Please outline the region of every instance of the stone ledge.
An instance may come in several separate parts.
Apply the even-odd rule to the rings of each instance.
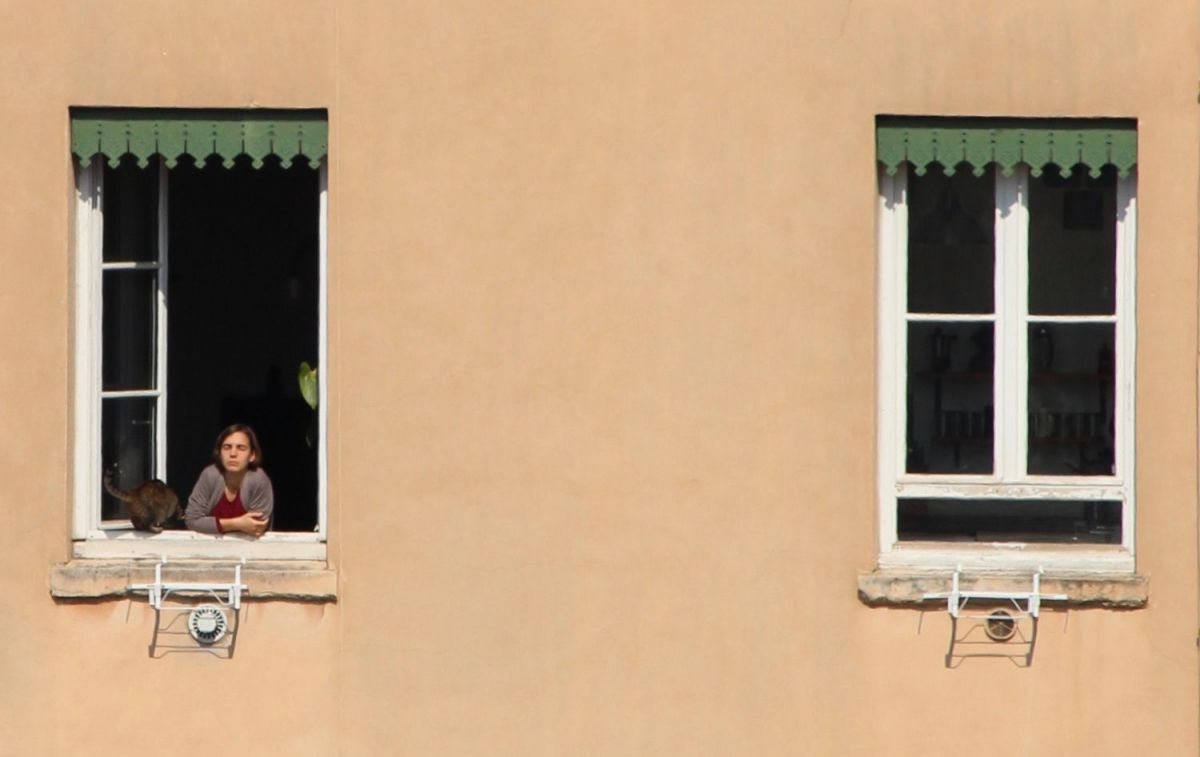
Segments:
[[[49,578],[50,595],[57,600],[89,600],[118,599],[136,595],[128,587],[133,584],[153,583],[157,560],[103,559],[77,559],[51,567]],[[337,602],[337,573],[324,562],[285,561],[249,561],[242,567],[242,580],[249,588],[242,598],[250,601],[261,600],[320,602]],[[163,568],[163,581],[192,582],[232,582],[234,563],[228,560],[182,560],[168,563]]]
[[[1044,606],[1095,607],[1134,609],[1145,607],[1149,599],[1148,576],[1131,573],[1076,573],[1056,571],[1043,574],[1040,583],[1042,593],[1068,595],[1067,601],[1044,602]],[[936,604],[945,604],[945,600],[924,600],[924,594],[951,591],[953,571],[877,569],[858,574],[858,595],[860,600],[869,606],[930,607]],[[1031,575],[1027,572],[1007,571],[977,572],[973,571],[960,574],[960,588],[964,590],[1027,591],[1031,590]]]

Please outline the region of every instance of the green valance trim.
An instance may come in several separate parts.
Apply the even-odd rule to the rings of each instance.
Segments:
[[[1113,165],[1121,176],[1126,176],[1137,163],[1137,142],[1136,121],[1132,119],[1086,119],[1078,118],[1046,119],[879,116],[876,130],[877,159],[891,175],[905,162],[910,163],[918,175],[924,174],[930,163],[938,163],[950,174],[962,163],[968,164],[976,175],[981,175],[989,164],[996,164],[1005,175],[1010,175],[1017,164],[1027,164],[1033,176],[1039,176],[1046,165],[1056,165],[1061,174],[1067,173],[1076,165],[1085,165],[1093,177],[1098,177],[1104,165]]]
[[[132,154],[144,168],[154,155],[162,156],[168,168],[173,168],[182,156],[189,155],[200,165],[211,155],[218,155],[226,168],[233,167],[236,156],[250,156],[254,168],[262,168],[264,157],[276,155],[285,168],[302,155],[314,169],[326,158],[328,146],[328,122],[325,110],[81,108],[71,111],[71,149],[85,168],[99,154],[114,168],[125,154]]]

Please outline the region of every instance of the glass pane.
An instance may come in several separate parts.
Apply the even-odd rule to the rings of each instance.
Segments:
[[[102,456],[103,470],[108,471],[116,464],[119,470],[112,480],[119,489],[127,490],[154,476],[155,465],[154,438],[155,400],[143,398],[107,398],[102,401]],[[106,520],[128,518],[128,513],[125,504],[104,491],[102,502],[102,518]]]
[[[1109,165],[1098,179],[1089,178],[1086,167],[1079,166],[1067,177],[1060,177],[1052,165],[1041,176],[1030,180],[1029,278],[1029,305],[1031,313],[1046,315],[1078,315],[1113,314],[1115,310],[1116,188],[1115,170]]]
[[[1122,538],[1121,503],[1116,501],[989,500],[921,499],[901,499],[898,503],[898,533],[900,541],[942,541],[987,542],[1003,541],[1104,544],[1119,544]]]
[[[1028,473],[1034,475],[1111,475],[1115,474],[1114,392],[1115,328],[1113,324],[1059,324],[1042,322],[1029,325]]]
[[[907,193],[909,220],[908,257],[908,311],[915,313],[992,313],[994,309],[994,179],[991,168],[981,177],[974,176],[968,167],[964,166],[949,178],[934,165],[923,177],[909,173]]]
[[[993,471],[993,364],[993,323],[921,323],[909,323],[908,330],[906,469],[909,473],[985,474]]]
[[[127,156],[115,170],[105,164],[102,200],[104,223],[103,262],[157,261],[157,190],[158,166],[153,160],[147,168],[138,168],[135,160]]]
[[[103,390],[154,389],[155,329],[157,273],[153,271],[116,270],[103,272]]]

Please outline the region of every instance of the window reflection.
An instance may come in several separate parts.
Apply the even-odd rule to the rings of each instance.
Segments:
[[[1034,475],[1115,475],[1114,382],[1114,325],[1109,323],[1064,324],[1063,323],[1030,323],[1028,334],[1029,342],[1028,473]]]
[[[908,187],[909,217],[908,262],[908,311],[915,313],[961,313],[980,314],[993,312],[994,277],[994,177],[991,169],[977,177],[965,165],[948,177],[938,166],[933,166],[923,175],[910,175]]]
[[[989,323],[920,322],[908,324],[907,468],[909,473],[949,473],[970,474],[989,473],[993,471],[994,425],[993,372],[993,325]]]
[[[1116,208],[1116,175],[1113,166],[1106,166],[1099,179],[1090,177],[1085,167],[1078,166],[1066,177],[1060,176],[1055,166],[1048,166],[1041,176],[1030,179],[1029,274],[1029,307],[1031,313],[1046,315],[1110,315],[1115,312]]]
[[[898,501],[898,535],[901,541],[938,541],[983,542],[1008,541],[1058,543],[1120,544],[1122,536],[1122,515],[1120,501],[1006,500],[977,500],[929,498],[905,498]]]

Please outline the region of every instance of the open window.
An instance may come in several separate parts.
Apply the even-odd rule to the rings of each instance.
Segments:
[[[74,540],[76,556],[206,555],[324,558],[325,516],[325,382],[321,380],[315,408],[302,396],[298,376],[302,362],[325,369],[325,237],[327,120],[324,111],[77,109],[70,114],[76,181],[75,424]],[[103,491],[102,474],[117,465],[116,484],[126,490],[151,477],[165,480],[185,501],[201,469],[208,463],[217,431],[234,422],[248,422],[258,433],[276,501],[272,530],[260,540],[210,536],[179,530],[153,535],[133,531],[123,504]]]
[[[1133,121],[1108,119],[1047,120],[882,117],[878,120],[880,293],[879,488],[881,565],[1025,565],[1132,570],[1134,543],[1134,279],[1136,204],[1136,129]]]

